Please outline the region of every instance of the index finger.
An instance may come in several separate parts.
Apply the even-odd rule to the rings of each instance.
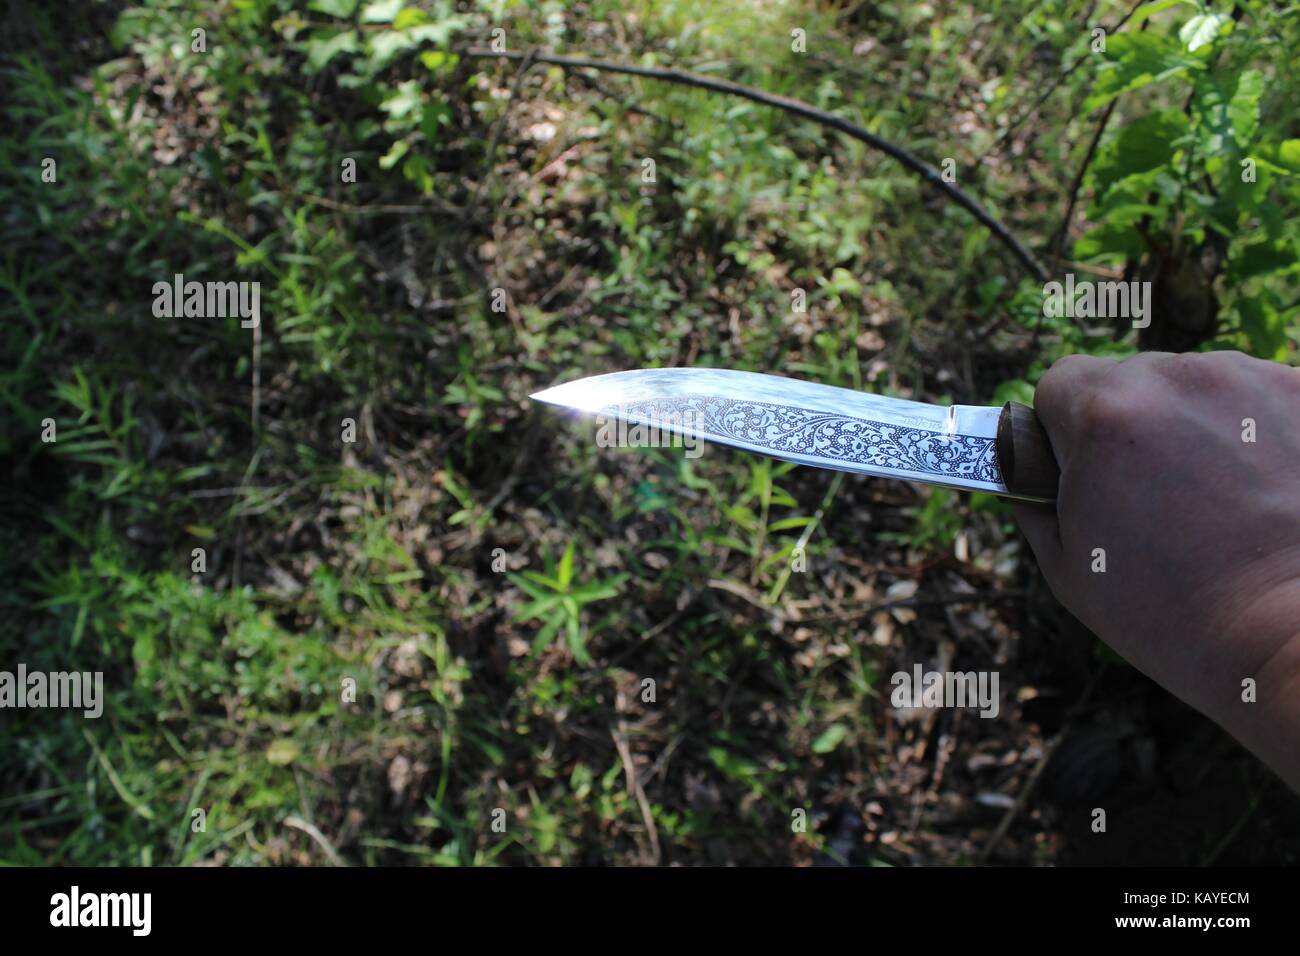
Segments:
[[[1093,356],[1076,354],[1067,356],[1057,361],[1039,381],[1034,398],[1034,408],[1050,440],[1058,461],[1064,470],[1073,438],[1078,430],[1079,415],[1088,400],[1098,389],[1101,381],[1118,367],[1119,362]]]

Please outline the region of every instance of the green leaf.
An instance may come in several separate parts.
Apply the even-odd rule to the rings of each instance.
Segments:
[[[1139,234],[1131,226],[1105,222],[1085,233],[1074,245],[1074,255],[1077,260],[1085,262],[1114,259],[1118,260],[1138,258],[1145,250],[1145,244]]]
[[[392,23],[396,18],[402,7],[402,0],[375,0],[367,4],[362,12],[361,23]]]
[[[585,644],[582,633],[580,620],[576,617],[569,617],[567,621],[567,643],[576,663],[583,665],[589,664],[591,659],[585,648]]]
[[[350,19],[358,6],[360,0],[309,0],[307,7],[308,11],[318,12],[343,19]]]
[[[1245,150],[1254,136],[1258,124],[1259,104],[1264,88],[1264,76],[1259,70],[1246,70],[1238,79],[1236,88],[1228,106],[1228,114],[1234,140],[1241,149]]]
[[[445,101],[437,100],[431,100],[424,105],[419,125],[420,130],[430,142],[436,141],[441,127],[451,124],[452,112],[450,107]]]
[[[847,730],[843,724],[833,724],[812,743],[812,749],[814,753],[822,754],[829,753],[835,750],[845,738],[847,734]]]
[[[436,23],[377,32],[369,35],[368,49],[374,67],[382,67],[400,53],[425,43],[429,43],[440,46],[445,45],[454,31],[460,28],[466,21],[462,18],[447,18]]]
[[[1155,15],[1163,11],[1182,4],[1195,5],[1191,0],[1155,0],[1142,6],[1129,18],[1131,27],[1135,27]]]
[[[1149,171],[1171,164],[1179,146],[1188,134],[1189,124],[1186,115],[1180,110],[1164,110],[1150,113],[1128,124],[1103,146],[1089,172],[1089,180],[1098,196],[1102,196],[1115,184],[1132,175]]]
[[[51,513],[47,513],[44,517],[52,526],[75,542],[84,549],[89,549],[89,545],[84,535],[61,517]]]
[[[413,580],[418,580],[423,577],[424,572],[418,569],[411,569],[411,570],[393,573],[386,576],[381,579],[382,583],[389,585],[398,584]]]
[[[521,620],[541,619],[550,611],[560,604],[561,598],[558,594],[541,597],[521,607],[515,612],[515,616]]]
[[[768,532],[776,532],[805,527],[813,522],[813,518],[806,516],[800,516],[779,520],[768,525]]]
[[[415,34],[418,41],[431,43],[440,46],[445,46],[456,31],[464,29],[470,22],[468,18],[463,16],[449,16],[441,19],[436,22],[413,28],[409,32]]]
[[[1215,156],[1225,152],[1233,134],[1229,108],[1229,100],[1216,77],[1203,74],[1194,87],[1193,111],[1197,116],[1197,130],[1201,152],[1208,156]]]
[[[594,582],[575,589],[570,592],[573,598],[585,604],[592,603],[617,597],[619,593],[617,585],[627,576],[621,575],[614,583],[602,582]]]
[[[538,654],[550,644],[558,630],[565,622],[566,618],[562,611],[557,611],[546,623],[535,638],[532,647],[532,654]]]
[[[354,53],[361,50],[357,31],[348,30],[323,38],[318,35],[307,41],[305,47],[308,64],[313,70],[320,71],[336,56],[343,53]]]
[[[132,652],[133,660],[138,671],[147,671],[153,664],[156,658],[156,648],[153,634],[146,631],[137,634],[133,644]]]
[[[708,754],[711,761],[728,776],[739,781],[753,784],[757,769],[754,763],[730,752],[721,746],[709,747]]]
[[[1298,266],[1296,250],[1292,241],[1284,239],[1275,241],[1266,240],[1250,243],[1239,248],[1229,265],[1228,272],[1228,281],[1233,287],[1249,278],[1283,270],[1293,270]]]
[[[401,30],[427,23],[430,17],[425,11],[415,7],[404,7],[392,21],[394,29]]]
[[[382,67],[395,57],[398,53],[417,45],[419,41],[414,30],[401,31],[391,30],[370,34],[368,41],[368,53],[374,67]]]
[[[560,562],[557,574],[558,590],[567,591],[572,581],[574,568],[575,542],[570,541]]]
[[[1288,339],[1283,316],[1259,299],[1246,299],[1239,302],[1237,308],[1241,317],[1242,329],[1248,339],[1251,353],[1258,357],[1278,361],[1285,361],[1288,355]]]
[[[1000,405],[1010,401],[1015,401],[1032,406],[1035,392],[1033,384],[1023,379],[1015,379],[1003,383],[996,389],[992,398],[994,404]]]
[[[1278,147],[1277,160],[1280,165],[1292,172],[1300,172],[1300,139],[1289,139],[1282,142]]]
[[[379,108],[389,116],[389,124],[395,124],[410,117],[422,106],[423,96],[417,81],[409,80],[398,85],[396,92],[384,99]]]
[[[275,766],[285,766],[295,761],[302,751],[299,746],[294,740],[287,738],[282,738],[273,742],[266,751],[265,755],[268,762]]]
[[[379,163],[380,168],[384,170],[389,170],[410,150],[410,144],[404,140],[399,140],[394,142],[384,156],[380,158]]]
[[[1180,29],[1179,36],[1189,52],[1193,52],[1212,43],[1223,33],[1231,31],[1233,23],[1230,16],[1224,13],[1207,13],[1194,16]]]
[[[560,591],[562,589],[557,580],[540,572],[528,570],[523,572],[523,576],[528,579],[536,582],[551,590]]]
[[[412,153],[403,164],[402,171],[404,178],[416,184],[423,194],[429,195],[433,192],[434,180],[428,159],[422,155]],[[475,418],[475,412],[471,411],[471,418]]]
[[[548,854],[554,849],[558,842],[559,834],[559,819],[539,804],[535,804],[529,818],[529,825],[536,839],[538,852],[542,854]]]
[[[1090,111],[1107,103],[1119,95],[1203,66],[1199,60],[1188,58],[1181,47],[1170,38],[1147,33],[1123,33],[1111,38],[1108,42],[1106,55],[1110,61],[1097,78],[1093,94],[1084,102],[1084,109]]]
[[[420,62],[432,72],[440,72],[452,69],[459,61],[459,55],[440,50],[424,51],[419,56]]]

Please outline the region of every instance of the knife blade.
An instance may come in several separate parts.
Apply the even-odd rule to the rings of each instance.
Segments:
[[[621,371],[570,381],[530,395],[535,400],[684,437],[730,446],[798,464],[1037,501],[1054,500],[1059,472],[1048,440],[1031,408],[1011,402],[1004,406],[934,405],[768,374],[709,368],[664,368]]]

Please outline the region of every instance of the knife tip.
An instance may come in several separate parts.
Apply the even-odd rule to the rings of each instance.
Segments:
[[[615,389],[611,389],[604,377],[583,378],[561,383],[530,394],[529,399],[592,414],[619,400],[620,393]]]

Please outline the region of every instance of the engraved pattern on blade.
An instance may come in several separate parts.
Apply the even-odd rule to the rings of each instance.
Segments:
[[[604,413],[655,425],[683,428],[701,437],[715,434],[773,450],[826,459],[999,484],[1003,482],[993,438],[954,434],[769,403],[710,397],[682,397],[642,401],[604,409]]]

